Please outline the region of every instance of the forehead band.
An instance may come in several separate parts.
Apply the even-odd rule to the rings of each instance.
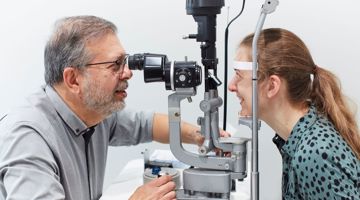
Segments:
[[[245,62],[239,61],[235,61],[234,60],[233,65],[234,70],[252,70],[253,68],[252,66],[253,62]]]

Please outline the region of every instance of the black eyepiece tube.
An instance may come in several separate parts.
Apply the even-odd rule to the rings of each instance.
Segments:
[[[128,63],[129,69],[134,70],[143,70],[145,57],[144,54],[133,54],[135,55],[130,55],[128,59]]]
[[[195,87],[201,84],[201,78],[202,80],[201,71],[201,67],[197,65],[195,61],[176,61],[172,64],[168,60],[166,55],[160,54],[145,53],[143,54],[138,54],[130,55],[128,59],[128,63],[129,69],[134,70],[144,70],[144,82],[165,82],[165,86],[167,90],[173,90],[177,88],[184,88]]]
[[[134,70],[143,70],[144,72],[144,81],[147,82],[162,82],[166,79],[164,77],[166,69],[170,67],[170,63],[167,59],[167,56],[162,54],[142,53],[144,54],[138,54],[130,55],[128,59],[128,63],[129,69]]]

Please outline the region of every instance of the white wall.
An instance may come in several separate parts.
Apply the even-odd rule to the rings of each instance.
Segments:
[[[1,3],[0,12],[0,89],[1,96],[0,115],[6,113],[11,107],[16,105],[25,97],[44,83],[43,74],[43,48],[50,33],[55,20],[64,16],[89,14],[100,16],[114,22],[119,28],[119,35],[124,46],[131,53],[143,52],[166,53],[171,60],[182,60],[186,54],[190,60],[199,61],[200,53],[199,44],[192,40],[182,41],[181,36],[196,32],[196,25],[192,18],[186,15],[185,8],[185,0],[130,0],[105,0],[101,1],[89,0],[64,0],[60,1],[38,0],[9,0]],[[288,29],[296,33],[307,43],[317,64],[331,70],[337,74],[342,82],[343,91],[359,105],[360,99],[360,94],[356,88],[360,83],[358,76],[360,59],[358,48],[360,44],[360,14],[359,9],[360,1],[356,0],[329,1],[325,0],[316,0],[288,1],[282,0],[275,13],[269,15],[265,23],[265,27],[280,27]],[[263,123],[260,133],[260,175],[261,199],[280,199],[281,165],[281,159],[277,150],[271,142],[274,132]],[[129,88],[127,102],[128,106],[140,109],[151,109],[162,112],[167,112],[167,95],[171,93],[165,90],[164,83],[144,84],[141,72],[135,72]],[[237,44],[243,37],[254,30],[263,0],[246,1],[245,13],[231,26],[229,51],[231,60]],[[129,159],[141,157],[140,151],[146,147],[151,149],[158,148],[166,149],[168,146],[153,143],[134,147],[111,148],[109,152],[109,159],[105,183],[107,186]],[[222,14],[218,16],[218,56],[220,60],[219,71],[219,76],[222,80],[223,50],[223,32],[226,22],[227,8],[222,8]],[[195,123],[197,117],[201,115],[197,105],[202,97],[202,86],[193,103],[189,105],[184,103],[183,114],[185,120]],[[230,93],[229,98],[229,123],[236,127],[236,114],[239,107],[238,101]],[[226,0],[226,7],[230,5],[230,18],[241,9],[241,0]],[[238,133],[244,136],[251,136],[248,128],[239,128]],[[224,90],[220,88],[221,95]]]

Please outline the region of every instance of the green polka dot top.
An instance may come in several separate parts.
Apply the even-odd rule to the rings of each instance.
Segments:
[[[283,159],[282,191],[283,195],[283,199],[290,200],[307,199],[305,200],[320,199],[328,200],[331,199],[356,199],[360,199],[360,161],[356,157],[354,153],[349,146],[341,136],[335,129],[333,124],[325,117],[318,114],[315,107],[311,106],[308,113],[300,119],[294,127],[287,141],[286,142],[277,135],[272,139],[279,149]]]

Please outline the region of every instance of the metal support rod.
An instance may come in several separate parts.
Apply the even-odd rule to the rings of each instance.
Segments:
[[[258,64],[257,44],[259,36],[261,31],[267,14],[271,13],[275,10],[277,5],[279,4],[278,0],[265,0],[265,2],[262,6],[261,13],[255,30],[254,37],[252,43],[252,58],[253,66],[252,73],[252,167],[251,165],[252,170],[251,175],[251,200],[259,200],[259,181],[258,160],[258,132],[259,128],[258,119],[258,87],[257,83],[258,79],[257,74]]]
[[[252,44],[252,57],[253,61],[252,82],[252,162],[251,169],[252,167],[251,178],[251,200],[259,200],[259,183],[258,160],[258,99],[257,76],[257,70],[258,66],[257,61],[257,42],[267,14],[261,13],[261,15],[257,25]]]

